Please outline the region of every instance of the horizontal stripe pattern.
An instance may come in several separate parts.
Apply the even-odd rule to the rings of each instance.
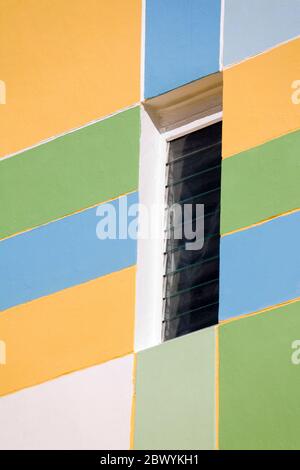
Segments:
[[[67,373],[110,360],[131,353],[133,349],[134,326],[135,280],[136,269],[132,267],[100,278],[89,282],[13,308],[0,314],[0,339],[6,343],[6,364],[0,367],[0,395],[5,395],[20,389],[41,383]]]
[[[225,70],[223,74],[224,85],[223,98],[223,107],[224,115],[222,152],[224,158],[228,157],[259,145],[300,128],[300,106],[292,103],[292,95],[295,91],[292,87],[292,83],[300,78],[300,62],[296,59],[300,54],[300,38],[291,41],[272,50],[242,63]]]
[[[97,208],[92,208],[8,239],[0,241],[0,282],[1,288],[0,309],[3,310],[18,304],[26,302],[87,281],[130,266],[136,264],[136,240],[130,239],[110,239],[100,240],[96,234],[97,223],[104,218],[96,215]],[[115,211],[117,222],[119,217],[119,198],[109,203]],[[128,205],[138,203],[138,193],[133,193],[127,196]],[[107,206],[103,203],[102,210]]]
[[[262,309],[300,296],[300,252],[299,247],[300,225],[300,212],[278,218],[256,227],[221,238],[220,292],[220,305],[219,318],[223,320]]]
[[[0,449],[4,450],[71,450],[129,449],[130,433],[130,420],[133,390],[132,376],[133,372],[133,354],[95,367],[93,367],[68,375],[41,385],[1,398],[0,403],[1,426],[0,431]]]
[[[73,132],[0,162],[0,210],[1,216],[0,239],[32,228],[88,207],[137,189],[138,185],[139,140],[140,128],[139,107],[135,107],[104,120]]]
[[[5,106],[0,106],[0,157],[23,149],[46,139],[118,111],[138,102],[140,86],[141,12],[141,0],[130,0],[130,4],[121,0],[100,1],[96,0],[77,0],[73,2],[69,0],[30,0],[22,1],[14,0],[10,2],[1,1],[1,15],[6,21],[1,23],[0,42],[3,46],[0,51],[1,77],[6,83],[7,97]]]
[[[222,234],[245,227],[274,216],[300,207],[300,194],[299,190],[300,170],[299,154],[300,150],[300,131],[287,135],[228,159],[223,160],[222,164],[221,227]]]

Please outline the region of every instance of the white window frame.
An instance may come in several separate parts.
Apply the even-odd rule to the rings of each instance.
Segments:
[[[136,298],[135,327],[135,341],[134,348],[135,352],[158,345],[162,342],[163,324],[163,297],[164,249],[165,244],[164,235],[165,224],[164,213],[165,197],[166,165],[168,158],[169,143],[173,140],[221,121],[223,116],[222,111],[214,113],[180,126],[167,132],[161,133],[157,130],[145,109],[141,107],[141,135],[140,158],[139,189],[139,202],[152,211],[151,222],[155,222],[155,232],[161,236],[157,239],[138,240],[137,257]]]

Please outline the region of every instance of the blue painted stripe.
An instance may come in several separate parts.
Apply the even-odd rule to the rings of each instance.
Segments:
[[[38,298],[130,266],[136,264],[136,240],[128,239],[111,239],[99,240],[96,235],[96,228],[100,218],[96,213],[97,208],[92,208],[79,213],[0,242],[0,283],[1,287],[0,306],[1,310]],[[128,194],[128,205],[138,203],[138,193]],[[115,209],[118,220],[120,198],[110,202]],[[134,218],[128,218],[129,222]]]
[[[221,239],[220,295],[220,320],[226,319],[256,311],[300,296],[300,251],[299,247],[300,233],[300,212],[286,216],[280,217],[264,224],[244,231],[227,236]]]
[[[225,0],[225,6],[224,29],[224,65],[228,65],[239,62],[249,57],[253,56],[279,44],[300,35],[300,0]]]
[[[220,33],[220,0],[147,0],[146,4],[145,51],[145,98],[153,97],[218,71],[219,67]]]

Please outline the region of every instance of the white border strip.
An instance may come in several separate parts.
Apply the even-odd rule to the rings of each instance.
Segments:
[[[139,202],[148,209],[151,214],[151,232],[157,234],[157,239],[138,239],[137,248],[136,306],[135,321],[135,334],[134,351],[139,351],[161,343],[162,327],[162,286],[163,267],[161,262],[163,249],[162,238],[164,218],[163,209],[165,190],[165,168],[167,152],[165,146],[165,142],[142,105],[141,110],[141,134],[139,180]]]
[[[224,54],[224,33],[225,13],[225,1],[227,0],[221,0],[221,6],[220,25],[220,42],[219,61],[219,70],[221,71],[223,70]]]
[[[146,44],[145,46],[146,40],[146,0],[142,0],[142,10],[141,31],[141,40],[140,59],[141,63],[140,64],[140,100],[144,102],[145,74],[145,50]]]
[[[222,111],[200,118],[189,123],[181,126],[175,129],[166,132],[161,136],[168,142],[175,139],[179,138],[192,132],[194,132],[214,123],[219,122],[222,118],[223,112]]]

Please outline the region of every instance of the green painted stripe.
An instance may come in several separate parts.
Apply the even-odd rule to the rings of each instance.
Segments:
[[[299,431],[300,413],[299,401],[300,391],[300,367],[299,363],[300,353],[299,343],[300,319],[300,301],[289,305],[220,326],[219,332],[220,370],[220,413],[219,422],[221,450],[277,450],[300,449],[300,435]]]
[[[297,131],[250,150],[226,159],[222,163],[221,225],[221,233],[225,233],[248,226],[268,218],[300,207],[300,193],[299,189],[300,171],[300,132]]]
[[[137,353],[135,433],[134,442],[134,449],[167,449],[171,450],[182,449],[214,449],[215,443],[215,328],[211,327],[164,343],[155,347]]]
[[[139,107],[136,107],[42,145],[0,162],[0,211],[1,215],[0,238],[5,237],[67,215],[76,211],[113,198],[125,193],[136,190],[138,186],[138,174],[140,119]]]

